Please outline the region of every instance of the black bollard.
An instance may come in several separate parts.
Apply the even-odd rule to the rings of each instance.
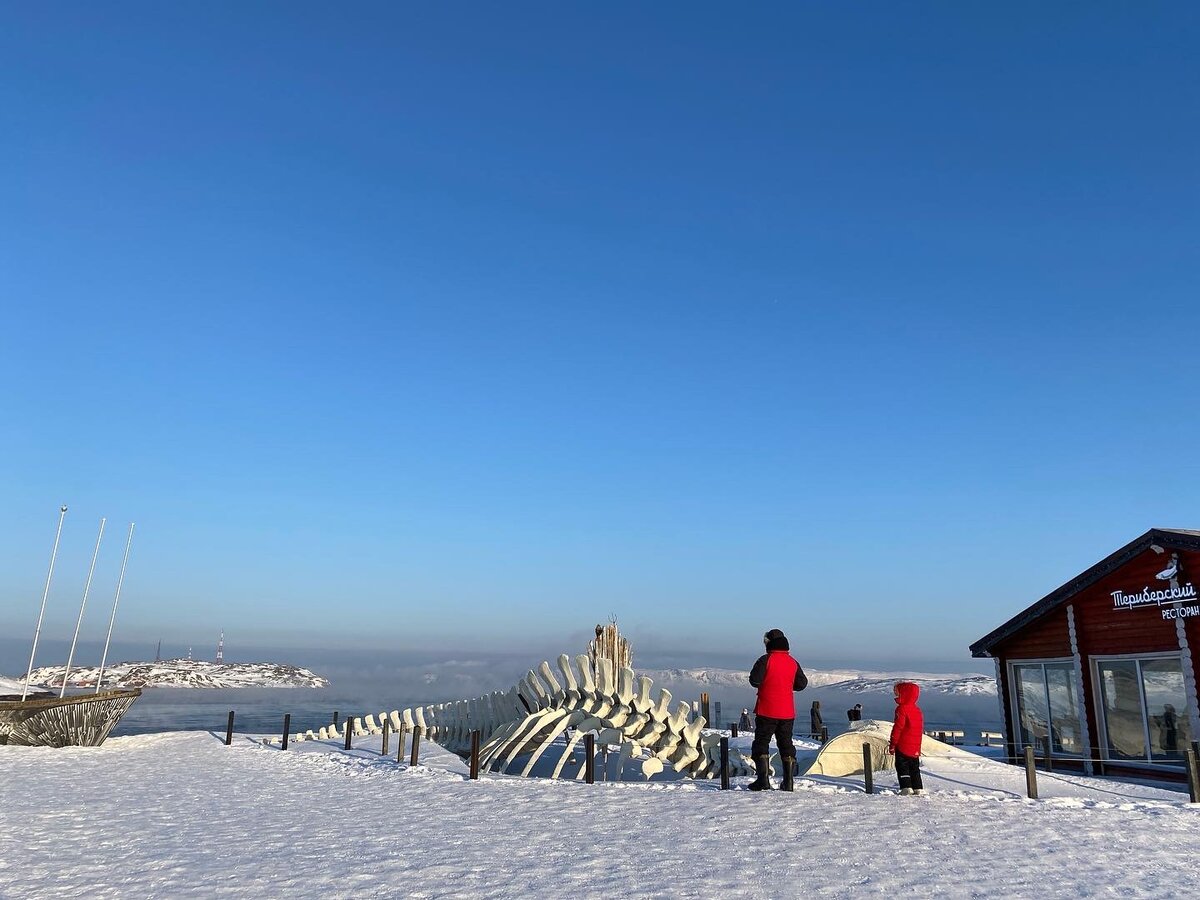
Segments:
[[[231,745],[232,741],[234,725],[235,712],[231,710],[228,715],[227,730],[225,743],[227,746]]]
[[[585,752],[585,782],[590,785],[594,783],[594,769],[595,735],[589,732],[584,736]]]
[[[823,725],[821,729],[820,738],[821,745],[823,746],[827,743],[829,739],[828,732],[828,727]]]
[[[480,758],[479,760],[480,748],[480,730],[472,730],[471,735],[470,768],[470,780],[478,780],[479,776]]]
[[[730,790],[729,767],[729,738],[722,736],[720,740],[721,787],[720,790]]]
[[[1033,746],[1026,746],[1024,753],[1027,788],[1027,796],[1031,799],[1038,799],[1035,752]]]
[[[735,723],[731,723],[730,727],[731,737],[736,738],[740,735],[739,734],[738,725]]]
[[[1190,801],[1192,803],[1200,803],[1200,766],[1198,766],[1198,759],[1195,751],[1188,749],[1184,754]]]
[[[864,783],[865,793],[869,794],[873,794],[873,764],[870,744],[864,741],[862,748],[864,767]]]
[[[398,734],[398,744],[396,762],[401,763],[403,759],[408,728],[406,724],[402,722]]]
[[[281,750],[287,750],[289,742],[290,726],[290,714],[285,714],[284,719]]]
[[[382,739],[381,756],[389,756],[390,723],[390,719],[384,716],[382,731]]]
[[[413,730],[412,739],[412,749],[410,759],[410,766],[417,766],[419,758],[419,745],[423,729],[419,726],[415,726]]]
[[[339,712],[335,710],[333,713],[333,725],[336,729],[339,724]]]
[[[345,736],[344,749],[348,751],[351,749],[351,745],[353,734],[354,717],[348,717],[345,722]]]

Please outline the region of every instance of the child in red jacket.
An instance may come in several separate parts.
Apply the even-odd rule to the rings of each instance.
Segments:
[[[923,735],[923,713],[917,705],[919,686],[911,682],[898,682],[893,689],[897,706],[889,743],[889,753],[894,753],[896,770],[902,795],[919,795],[924,792],[919,765],[919,759]]]

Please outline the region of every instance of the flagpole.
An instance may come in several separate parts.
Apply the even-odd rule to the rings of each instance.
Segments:
[[[131,522],[118,582],[111,616],[98,677],[97,678],[95,693],[99,693],[102,684],[104,671],[116,613],[131,545],[134,528],[134,523]]]
[[[60,698],[64,697],[68,679],[72,664],[86,604],[88,597],[100,546],[105,527],[106,519],[102,517],[100,524],[98,536],[84,591],[79,615],[63,677],[60,693]]]
[[[30,680],[49,590],[57,553],[64,518],[68,507],[64,505],[60,509],[60,518],[58,524],[48,572],[32,647],[30,661],[21,698],[23,702],[28,694]]]

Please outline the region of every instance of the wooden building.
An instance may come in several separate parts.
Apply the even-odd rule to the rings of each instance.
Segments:
[[[1200,582],[1200,531],[1152,529],[1047,595],[971,646],[973,657],[994,657],[1001,706],[1008,740],[1019,754],[1030,744],[1042,755],[1048,746],[1056,765],[1080,768],[1087,772],[1170,777],[1183,772],[1183,753],[1200,735],[1196,653],[1200,646],[1200,602],[1194,582]]]

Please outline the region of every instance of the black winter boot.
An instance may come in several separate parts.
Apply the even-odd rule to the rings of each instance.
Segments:
[[[771,790],[772,786],[769,779],[769,756],[759,756],[755,758],[755,763],[757,776],[756,780],[749,785],[749,790],[756,791]]]
[[[784,757],[782,761],[783,772],[780,790],[791,793],[794,789],[794,781],[795,757]]]

